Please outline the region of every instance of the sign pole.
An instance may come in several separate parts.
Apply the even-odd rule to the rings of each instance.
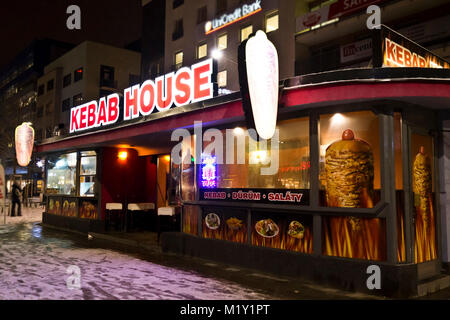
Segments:
[[[2,211],[4,214],[4,224],[6,224],[6,210],[5,206],[6,196],[6,188],[5,173],[4,168],[0,163],[0,206],[2,207]]]

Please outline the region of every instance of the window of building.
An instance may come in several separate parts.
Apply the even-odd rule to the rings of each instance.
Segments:
[[[43,117],[44,110],[44,106],[40,105],[42,106],[38,106],[37,109],[37,117],[39,118]]]
[[[45,89],[44,84],[40,85],[39,84],[38,91],[38,96],[40,96],[44,94]]]
[[[75,82],[79,81],[83,79],[83,68],[81,67],[74,71],[74,82]]]
[[[252,25],[248,25],[250,26],[243,27],[240,32],[241,42],[245,41],[253,32],[253,27]]]
[[[226,33],[221,35],[217,38],[217,47],[219,50],[223,50],[227,48],[227,35]]]
[[[70,85],[71,83],[71,75],[70,73],[68,74],[67,75],[63,77],[63,88],[64,88]]]
[[[76,196],[76,179],[77,157],[77,153],[75,152],[73,153],[67,154],[59,156],[49,156],[47,163],[47,193],[50,194],[67,195]],[[47,134],[49,130],[52,128],[47,128]]]
[[[224,13],[227,9],[227,0],[217,0],[216,3],[217,5],[216,10],[216,14]]]
[[[47,92],[53,90],[54,86],[54,79],[52,79],[48,81],[47,84]]]
[[[278,12],[276,12],[271,14],[266,17],[266,26],[265,24],[266,33],[267,33],[278,30],[279,28],[279,16]]]
[[[51,138],[53,135],[53,128],[50,126],[49,125],[46,129],[46,138]]]
[[[101,87],[105,86],[106,87],[114,88],[116,87],[114,79],[114,67],[102,65],[100,67],[100,85]]]
[[[371,208],[379,201],[381,193],[380,172],[380,152],[379,129],[379,117],[370,111],[359,111],[346,113],[326,114],[320,116],[320,161],[319,165],[320,171],[320,201],[322,206],[354,208]]]
[[[97,157],[95,151],[90,151],[88,152],[81,152],[80,181],[80,196],[84,196],[91,197],[95,196],[95,183],[97,163]]]
[[[81,105],[83,101],[82,94],[78,94],[74,96],[73,97],[73,106],[75,107]]]
[[[107,81],[113,81],[114,79],[114,67],[102,65],[100,67],[100,78]]]
[[[183,63],[183,51],[178,51],[180,52],[175,53],[174,60],[175,69],[177,70],[182,67]]]
[[[223,71],[222,71],[217,74],[217,79],[219,89],[227,86],[227,71],[225,70]]]
[[[46,104],[46,114],[51,114],[53,111],[53,102],[50,102]]]
[[[172,39],[173,41],[178,39],[182,37],[183,37],[184,32],[183,27],[183,20],[181,19],[179,19],[175,21],[174,31],[172,35]]]
[[[207,56],[207,44],[205,43],[200,45],[197,48],[197,58],[200,59],[201,59]]]
[[[222,131],[223,140],[226,147],[222,150],[223,159],[218,160],[216,166],[215,179],[216,188],[221,189],[247,188],[276,189],[310,189],[310,162],[309,139],[309,118],[299,118],[288,120],[280,121],[277,127],[279,131],[279,142],[278,146],[279,152],[271,153],[273,140],[268,140],[266,145],[257,142],[249,136],[249,131],[244,128],[230,128]],[[183,162],[181,181],[183,199],[188,200],[194,198],[194,190],[193,185],[194,177],[194,163],[189,164]],[[189,149],[193,151],[193,138],[191,144],[183,140],[182,150],[183,158],[191,157]],[[268,169],[275,164],[279,166],[278,170],[268,171],[262,174],[261,169]],[[211,142],[204,141],[203,150],[207,150]],[[232,155],[227,155],[228,150],[234,150]],[[202,181],[198,181],[200,188],[202,188]],[[257,134],[253,129],[251,134]]]
[[[184,0],[173,0],[173,9],[175,9],[184,4]]]
[[[199,24],[207,21],[207,6],[203,6],[198,9],[197,16],[197,24]]]
[[[71,100],[70,97],[68,98],[63,100],[62,103],[62,109],[63,113],[64,111],[68,111],[71,108],[70,101]]]

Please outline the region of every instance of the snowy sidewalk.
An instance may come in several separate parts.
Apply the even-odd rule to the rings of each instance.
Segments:
[[[40,207],[36,208],[32,207],[33,208],[24,207],[22,204],[22,216],[16,216],[12,217],[10,216],[6,216],[6,224],[27,223],[37,222],[41,222],[42,220],[42,213],[44,209]],[[0,226],[5,224],[5,216],[4,218],[5,213],[0,210]]]

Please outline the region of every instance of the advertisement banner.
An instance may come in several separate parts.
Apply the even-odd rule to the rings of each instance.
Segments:
[[[232,201],[237,202],[248,202],[270,204],[300,205],[309,205],[309,190],[305,189],[294,189],[290,190],[282,189],[214,189],[210,190],[204,189],[200,189],[200,200]]]
[[[340,0],[330,5],[325,6],[297,18],[296,32],[300,32],[307,29],[333,19],[341,17],[352,14],[356,12],[365,10],[368,6],[381,3],[388,0]]]
[[[296,31],[299,32],[310,28],[314,26],[325,22],[329,20],[330,13],[330,6],[324,6],[326,7],[321,7],[320,9],[310,12],[298,18],[297,17],[296,26]]]
[[[373,58],[374,62],[374,67],[400,67],[431,68],[441,68],[450,69],[450,63],[428,50],[397,32],[383,25],[379,31],[375,32],[376,37],[374,41],[374,54]]]
[[[369,38],[364,40],[344,45],[341,45],[340,50],[340,59],[341,63],[348,63],[353,61],[371,57],[372,55],[372,39]]]

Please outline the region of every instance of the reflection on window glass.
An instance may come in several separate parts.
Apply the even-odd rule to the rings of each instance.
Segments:
[[[95,182],[96,174],[97,158],[94,151],[88,152],[81,152],[80,181],[80,196],[95,196]]]
[[[195,139],[195,135],[191,138],[191,143],[187,142],[183,139],[182,148],[182,154],[181,177],[181,187],[182,199],[186,201],[187,200],[195,200],[195,191],[194,187],[195,181],[195,170],[194,159],[192,155],[194,149],[192,148],[194,139]]]
[[[227,150],[224,148],[224,164],[218,164],[217,188],[260,188],[267,189],[271,188],[278,189],[309,189],[310,185],[309,174],[310,170],[309,147],[309,118],[303,118],[290,120],[280,122],[277,128],[279,129],[279,154],[272,153],[271,148],[272,141],[267,141],[267,148],[256,148],[252,147],[246,130],[241,128],[223,130],[224,144],[233,142],[226,139],[234,140],[234,159],[232,165],[226,162],[227,154]],[[269,175],[261,175],[261,169],[276,165],[277,157],[278,159],[278,169],[275,174]],[[244,161],[238,161],[242,153],[244,149]],[[204,148],[211,142],[205,142]]]
[[[395,169],[396,196],[397,218],[397,235],[398,239],[397,254],[399,262],[406,262],[405,224],[405,214],[404,209],[405,197],[403,187],[403,178],[402,147],[402,120],[401,113],[396,112],[394,115],[394,147]]]
[[[47,182],[47,194],[76,195],[76,177],[77,157],[77,153],[71,153],[56,157],[49,157],[48,161]]]
[[[378,117],[370,111],[361,111],[357,112],[320,115],[320,168],[321,204],[325,206],[355,208],[371,208],[379,201],[380,193],[380,171],[379,122]]]

